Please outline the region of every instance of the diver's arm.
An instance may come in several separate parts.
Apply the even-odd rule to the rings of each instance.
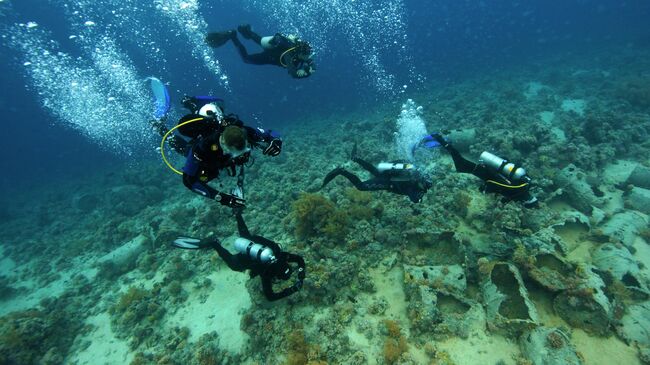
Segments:
[[[247,126],[243,126],[247,133],[250,140],[253,144],[257,144],[261,142],[269,143],[275,139],[280,139],[280,134],[270,129],[266,130],[261,128],[255,128]]]
[[[183,183],[187,188],[196,193],[210,199],[215,199],[220,193],[219,191],[211,187],[205,183],[200,181],[198,177],[190,175],[186,173],[183,173]]]
[[[280,154],[282,146],[282,141],[280,137],[279,133],[272,130],[265,130],[261,128],[255,128],[244,126],[248,134],[251,145],[261,148],[263,148],[263,154],[272,156],[276,156]],[[262,143],[266,144],[266,146],[262,146]]]
[[[198,175],[199,165],[198,160],[191,150],[187,158],[185,166],[183,168],[183,183],[187,188],[196,193],[205,197],[218,201],[220,204],[235,208],[245,206],[245,200],[239,197],[216,190],[200,180]]]
[[[268,301],[275,301],[286,297],[298,291],[299,289],[295,287],[295,285],[285,289],[277,293],[273,291],[272,285],[271,278],[266,275],[261,275],[262,284],[263,288],[263,292]]]
[[[242,216],[240,211],[237,211],[235,215],[237,223],[238,231],[239,235],[244,238],[251,240],[253,240],[251,235],[245,222]]]
[[[301,256],[294,254],[290,253],[286,253],[286,258],[287,262],[293,262],[298,264],[298,279],[302,285],[302,281],[305,279],[306,273],[305,268],[305,264],[304,260]]]

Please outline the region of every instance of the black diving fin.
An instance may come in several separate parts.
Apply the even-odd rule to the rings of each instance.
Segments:
[[[180,237],[173,241],[172,246],[183,249],[189,249],[193,250],[200,249],[211,248],[215,240],[205,239],[203,240],[194,238],[186,237]],[[216,240],[217,244],[218,244],[218,240]]]
[[[222,46],[234,37],[236,36],[236,31],[232,30],[217,32],[208,33],[205,39],[206,42],[210,47],[217,48]]]

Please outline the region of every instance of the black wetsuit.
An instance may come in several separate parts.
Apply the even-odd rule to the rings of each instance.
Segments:
[[[482,192],[495,193],[502,195],[508,200],[522,201],[526,207],[537,204],[537,199],[530,194],[530,179],[527,175],[520,181],[515,182],[510,180],[493,170],[482,164],[478,164],[465,159],[449,142],[442,140],[438,140],[441,144],[450,154],[453,160],[457,172],[464,173],[469,173],[481,179],[484,183],[480,189]]]
[[[240,156],[233,158],[229,155],[225,154],[219,143],[219,138],[223,131],[223,127],[216,127],[216,129],[205,137],[201,136],[196,139],[187,150],[186,161],[183,169],[183,182],[186,187],[195,192],[211,199],[214,199],[220,193],[206,183],[218,177],[221,171],[226,169],[229,175],[233,176],[237,175],[237,167],[239,167],[239,178],[238,185],[241,185],[243,178],[243,166],[250,160],[250,152],[247,152]],[[269,143],[276,138],[272,131],[259,128],[246,127],[238,118],[228,122],[228,125],[235,125],[245,129],[247,136],[249,145],[253,147],[263,148],[263,143]],[[197,117],[196,115],[191,115],[183,118],[190,118]]]
[[[305,270],[305,262],[301,256],[282,251],[278,244],[261,236],[251,235],[240,213],[236,215],[238,226],[239,235],[244,238],[267,247],[272,250],[277,261],[270,263],[263,263],[253,259],[247,254],[243,253],[231,254],[229,251],[222,247],[219,241],[215,241],[210,244],[217,252],[231,270],[241,272],[249,269],[251,277],[260,276],[265,297],[270,301],[281,299],[294,293],[301,289],[306,273]],[[294,285],[279,292],[273,292],[273,281],[278,279],[287,281],[288,277],[283,277],[283,273],[288,269],[290,263],[295,263],[298,267],[298,280]]]
[[[405,195],[414,203],[419,203],[424,195],[431,186],[431,182],[429,178],[418,170],[414,169],[403,171],[391,171],[379,172],[375,166],[360,158],[354,157],[351,159],[374,176],[370,179],[362,182],[359,177],[341,167],[335,169],[328,173],[324,179],[321,189],[327,185],[331,180],[340,175],[348,179],[358,190],[365,191],[374,191],[385,190],[396,194]]]
[[[297,57],[296,44],[297,43],[278,33],[274,37],[272,42],[273,48],[264,48],[264,51],[256,54],[249,54],[246,48],[235,34],[232,38],[233,43],[237,49],[243,61],[248,64],[263,65],[274,65],[287,68],[289,74],[295,78],[306,77],[298,75],[298,70],[302,70],[306,72],[308,76],[314,68],[313,61],[309,60],[303,60]],[[262,47],[261,41],[262,37],[249,29],[245,33],[246,38],[250,39]]]

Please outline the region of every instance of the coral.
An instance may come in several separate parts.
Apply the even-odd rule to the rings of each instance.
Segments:
[[[404,353],[408,350],[407,342],[402,334],[398,323],[393,320],[385,320],[384,324],[388,335],[384,343],[383,352],[384,358],[387,364],[394,364],[400,357]]]
[[[324,236],[331,240],[340,240],[344,238],[349,229],[349,218],[346,212],[342,210],[337,210],[335,206],[332,202],[321,195],[308,193],[304,193],[292,204],[292,213],[296,220],[295,233],[299,239],[308,239],[320,236]]]
[[[51,302],[53,307],[42,310],[30,310],[19,312],[15,312],[0,318],[0,364],[54,364],[61,355],[67,352],[81,326],[81,321],[75,316],[65,312],[57,307],[55,302]]]
[[[0,300],[4,300],[10,298],[15,295],[16,291],[14,287],[10,285],[9,281],[6,276],[0,276]]]
[[[308,349],[308,345],[305,338],[304,332],[301,330],[291,331],[287,337],[288,349],[287,360],[286,365],[302,365],[307,364],[308,359],[307,357]]]
[[[565,344],[563,339],[561,335],[557,332],[555,331],[551,331],[547,336],[547,343],[551,348],[556,349],[562,348]]]
[[[131,347],[135,348],[151,334],[151,325],[161,319],[165,312],[165,308],[159,303],[156,295],[152,292],[132,286],[120,297],[116,304],[108,310],[112,314],[111,323],[118,337],[123,338],[131,338]]]

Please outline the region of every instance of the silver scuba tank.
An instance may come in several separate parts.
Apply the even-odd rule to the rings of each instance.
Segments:
[[[391,171],[395,171],[410,170],[415,168],[416,167],[412,164],[406,163],[396,163],[382,162],[377,165],[377,169],[379,172],[383,172],[391,170]]]
[[[528,174],[525,169],[521,167],[517,167],[514,163],[508,161],[489,152],[485,151],[480,154],[479,160],[479,164],[482,164],[505,177],[510,180],[515,181],[519,181]]]
[[[275,257],[273,252],[270,248],[241,237],[240,237],[235,240],[234,246],[236,250],[240,253],[246,254],[252,259],[264,263],[269,263],[275,261]]]

